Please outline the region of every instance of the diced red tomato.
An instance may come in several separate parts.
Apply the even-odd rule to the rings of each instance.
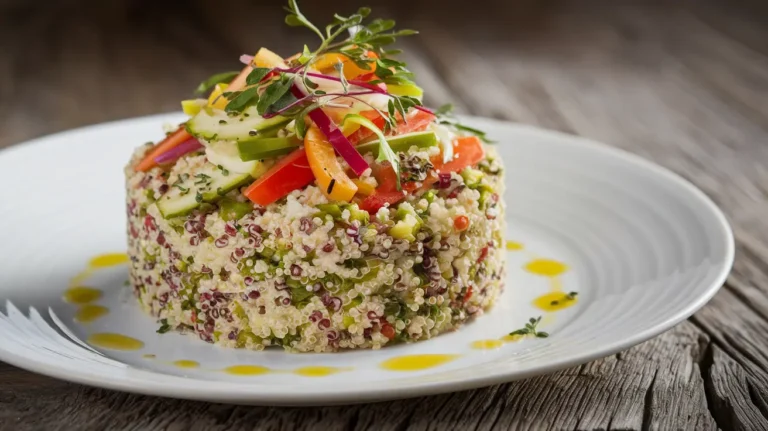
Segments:
[[[435,156],[431,161],[437,170],[441,172],[458,172],[467,167],[477,164],[484,158],[485,154],[481,141],[475,136],[457,138],[453,143],[454,158],[446,164],[442,163],[442,155]],[[388,165],[375,164],[373,168],[373,174],[379,183],[376,191],[364,200],[361,208],[372,214],[376,212],[386,203],[393,205],[404,198],[405,194],[397,191],[395,171]],[[421,189],[425,190],[432,186],[440,178],[432,171],[422,183]],[[406,192],[411,193],[417,189],[415,182],[402,182],[401,189]],[[400,198],[395,200],[396,196]]]
[[[453,145],[454,156],[452,160],[447,163],[443,164],[441,158],[437,161],[433,160],[433,164],[442,172],[458,172],[467,167],[472,166],[482,161],[485,156],[485,151],[481,142],[477,136],[468,136],[455,139]]]
[[[405,197],[405,193],[402,191],[384,192],[378,191],[373,194],[368,196],[360,203],[359,207],[370,214],[375,214],[381,208],[387,204],[392,205],[400,201]]]
[[[430,124],[434,122],[435,118],[434,114],[415,109],[408,113],[404,122],[399,120],[397,130],[389,134],[398,135],[409,133],[422,131],[426,129]]]
[[[303,187],[309,184],[315,179],[311,169],[304,149],[302,148],[294,151],[282,159],[274,166],[245,190],[244,195],[253,202],[263,206],[270,204],[285,196],[292,191]]]
[[[465,303],[471,298],[473,294],[473,290],[472,286],[469,286],[463,298],[462,302]]]

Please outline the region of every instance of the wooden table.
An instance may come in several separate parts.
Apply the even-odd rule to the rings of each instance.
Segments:
[[[625,2],[571,1],[463,2],[458,5],[413,0],[388,3],[377,10],[423,32],[405,45],[408,60],[435,106],[451,100],[463,112],[527,123],[593,138],[647,157],[693,181],[722,207],[735,229],[738,250],[735,269],[717,296],[692,318],[657,338],[613,356],[547,376],[472,391],[361,406],[317,408],[269,408],[222,405],[139,396],[76,385],[40,376],[0,363],[0,429],[343,429],[546,428],[565,429],[768,429],[768,89],[768,9],[757,2]],[[8,6],[0,14],[0,147],[71,127],[176,109],[202,76],[236,67],[237,56],[265,45],[288,55],[312,35],[283,26],[280,8],[233,0],[219,5],[197,1],[161,6],[149,1],[98,3],[77,9],[70,0],[50,7]],[[303,1],[310,16],[328,16],[331,12],[323,3]]]

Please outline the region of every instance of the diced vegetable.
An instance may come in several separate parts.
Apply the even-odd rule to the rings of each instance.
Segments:
[[[375,190],[375,189],[372,185],[367,182],[360,179],[352,179],[352,180],[358,188],[358,193],[364,196],[367,196],[372,194]]]
[[[472,169],[467,167],[460,171],[462,177],[465,183],[468,187],[473,188],[479,184],[482,179],[484,175],[482,171],[476,169]]]
[[[485,156],[485,151],[482,143],[479,137],[475,136],[459,137],[453,141],[453,145],[454,155],[452,160],[444,164],[440,161],[432,160],[434,165],[442,172],[459,172],[466,167],[473,166],[480,162]]]
[[[314,124],[306,133],[304,144],[308,160],[318,186],[321,190],[329,199],[337,201],[350,201],[354,196],[357,191],[357,187],[350,179],[337,159],[333,147],[325,135]]]
[[[429,125],[435,121],[435,114],[414,109],[406,115],[405,120],[399,120],[397,130],[392,134],[396,135],[400,135],[413,132],[425,130]]]
[[[191,99],[189,100],[183,100],[181,103],[182,109],[185,114],[189,116],[193,116],[197,115],[200,111],[207,103],[207,99]]]
[[[244,193],[251,201],[260,205],[265,206],[270,204],[284,197],[292,191],[306,186],[314,180],[314,175],[309,165],[306,154],[303,148],[300,148],[281,159],[268,171],[247,188]]]
[[[173,163],[184,155],[203,148],[202,144],[195,138],[191,138],[186,141],[166,152],[157,156],[154,160],[159,165]]]
[[[253,211],[253,204],[249,202],[241,202],[227,198],[222,198],[218,203],[219,209],[219,213],[222,219],[226,221],[238,220]]]
[[[153,149],[148,152],[140,163],[136,165],[135,170],[138,171],[145,172],[158,165],[155,158],[168,151],[178,146],[192,138],[192,137],[183,126],[176,131],[169,135],[162,141],[153,147]]]
[[[439,144],[435,132],[428,131],[405,134],[391,137],[387,139],[388,143],[394,152],[405,152],[413,146],[420,148],[428,148]],[[358,151],[362,154],[369,152],[376,153],[379,148],[379,141],[375,140],[357,146]]]
[[[302,141],[294,135],[285,137],[263,138],[240,141],[237,145],[241,160],[245,161],[256,160],[274,157],[289,153],[301,145]]]
[[[402,200],[405,196],[405,192],[401,191],[383,192],[378,191],[364,199],[360,206],[361,209],[366,211],[370,214],[375,214],[378,210],[386,205],[392,205]]]
[[[406,214],[401,220],[397,221],[393,227],[389,229],[389,233],[392,237],[408,241],[415,241],[415,233],[418,231],[420,223],[418,219],[413,214]]]

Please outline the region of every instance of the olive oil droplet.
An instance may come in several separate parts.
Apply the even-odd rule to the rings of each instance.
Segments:
[[[95,301],[101,298],[102,294],[100,290],[94,288],[82,286],[76,286],[66,290],[63,296],[65,301],[73,304],[84,305]]]
[[[503,344],[503,341],[499,340],[491,339],[484,340],[479,340],[472,343],[471,346],[472,348],[480,350],[491,350],[500,348]]]
[[[320,366],[309,366],[295,369],[294,373],[302,376],[309,377],[323,377],[331,375],[343,371],[343,369],[334,367]]]
[[[87,340],[89,343],[98,347],[115,350],[140,350],[145,344],[141,341],[124,335],[113,333],[97,333],[89,336]]]
[[[529,272],[538,275],[549,277],[555,277],[567,271],[568,267],[563,263],[554,260],[546,259],[535,259],[525,265],[524,269]]]
[[[88,265],[93,268],[101,268],[113,266],[125,263],[129,261],[127,254],[123,253],[110,253],[106,254],[99,255],[91,259]]]
[[[381,364],[382,368],[392,371],[418,371],[435,367],[442,365],[456,359],[459,355],[441,354],[425,354],[423,355],[409,355],[391,358],[385,361]]]
[[[79,309],[75,315],[75,320],[81,323],[88,323],[92,322],[105,315],[109,313],[109,309],[105,307],[98,305],[94,305],[88,304],[83,306]]]
[[[173,365],[179,368],[185,368],[190,369],[199,367],[199,363],[195,361],[191,360],[178,360],[174,362],[173,361]]]
[[[224,369],[223,371],[229,374],[245,376],[249,376],[262,375],[270,372],[271,370],[265,367],[254,365],[235,365]]]

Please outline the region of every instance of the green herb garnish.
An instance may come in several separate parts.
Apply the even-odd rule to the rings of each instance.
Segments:
[[[226,72],[220,73],[213,75],[198,85],[195,91],[196,94],[202,94],[206,92],[212,88],[216,85],[222,83],[228,83],[240,73],[236,71]]]
[[[168,324],[167,319],[163,319],[159,322],[161,322],[161,326],[156,332],[160,334],[163,334],[167,332],[171,329],[171,326]]]
[[[486,143],[495,143],[495,141],[489,139],[483,131],[470,127],[461,123],[454,117],[452,112],[454,108],[452,104],[445,104],[436,110],[435,112],[439,124],[450,126],[457,130],[467,132],[476,136]]]
[[[536,327],[541,322],[541,315],[537,318],[530,318],[528,323],[522,328],[509,333],[509,335],[519,335],[524,336],[528,335],[533,336],[539,338],[546,338],[550,335],[546,332],[537,331]]]

